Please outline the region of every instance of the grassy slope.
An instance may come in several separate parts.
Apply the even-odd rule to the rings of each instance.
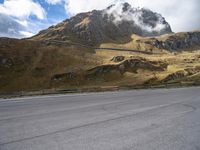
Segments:
[[[95,51],[91,49],[85,48],[79,46],[67,45],[66,46],[62,45],[58,46],[54,45],[44,45],[37,41],[12,40],[8,43],[0,41],[2,46],[2,43],[8,47],[4,48],[0,48],[0,56],[12,59],[15,64],[9,68],[4,67],[0,66],[0,91],[10,91],[33,90],[38,90],[43,89],[52,88],[51,83],[51,77],[56,74],[59,74],[74,71],[78,72],[85,70],[104,64],[117,64],[109,60],[111,60],[114,56],[125,56],[127,59],[133,56],[138,56],[146,58],[150,60],[159,61],[166,61],[169,65],[167,70],[161,72],[140,70],[136,75],[136,73],[128,72],[122,75],[116,72],[112,72],[108,74],[94,80],[88,80],[81,84],[76,81],[73,85],[69,84],[65,82],[61,84],[57,84],[56,87],[65,88],[87,87],[102,86],[110,86],[141,85],[151,79],[156,77],[158,80],[162,80],[168,75],[177,71],[197,66],[200,66],[200,59],[197,59],[197,55],[200,55],[198,51],[189,52],[181,52],[176,54],[170,53],[164,50],[153,49],[153,52],[158,52],[161,54],[148,55],[136,53],[128,52],[124,52],[104,50],[97,50]],[[125,44],[105,43],[101,44],[101,47],[107,47],[122,48],[135,49],[148,50],[152,48],[147,45],[143,44],[138,44],[137,40],[143,40],[143,38],[133,34],[131,42]],[[194,81],[199,80],[199,75],[189,77],[190,81]]]
[[[105,49],[104,51],[100,50],[102,51],[97,51],[97,54],[105,57],[106,59],[107,60],[103,60],[107,63],[114,63],[109,60],[114,56],[118,55],[122,55],[128,57],[126,58],[133,56],[138,56],[146,58],[150,60],[157,61],[164,61],[168,63],[169,65],[166,71],[160,72],[153,72],[141,70],[138,74],[130,73],[126,73],[123,77],[118,80],[111,83],[109,81],[107,84],[105,83],[103,84],[109,85],[109,84],[120,85],[131,85],[142,84],[146,81],[152,78],[157,77],[159,81],[160,80],[164,79],[166,76],[175,72],[188,68],[192,68],[198,66],[200,66],[200,59],[199,59],[196,57],[200,55],[199,51],[185,52],[181,52],[177,54],[169,53],[150,55],[138,54],[127,52],[128,53],[113,51],[107,52]],[[109,57],[108,55],[109,52]]]
[[[0,91],[4,91],[31,90],[38,89],[49,88],[50,80],[52,76],[57,73],[62,73],[67,72],[72,70],[76,70],[87,69],[93,67],[102,63],[100,58],[95,55],[93,50],[89,50],[81,47],[67,46],[53,46],[41,45],[37,42],[27,41],[16,41],[12,41],[9,43],[9,47],[3,48],[0,49],[0,55],[4,58],[8,58],[13,60],[14,65],[8,68],[0,66]]]
[[[131,37],[132,40],[129,42],[124,44],[110,43],[103,43],[99,46],[102,48],[107,48],[111,47],[114,48],[131,49],[135,50],[150,51],[152,49],[154,53],[167,53],[167,51],[165,50],[161,50],[151,46],[142,42],[139,42],[147,39],[149,40],[151,39],[147,37],[143,37],[133,34]]]

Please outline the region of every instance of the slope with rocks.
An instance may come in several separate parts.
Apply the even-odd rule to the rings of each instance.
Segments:
[[[133,49],[145,51],[154,52],[176,52],[185,51],[196,50],[200,49],[200,31],[192,31],[194,32],[190,32],[172,33],[159,36],[151,37],[142,37],[134,34],[130,37],[132,38],[130,42],[124,43],[115,43],[113,42],[103,43],[99,46],[102,48],[111,47],[115,48],[128,49]]]
[[[193,49],[191,50],[199,49],[200,47],[200,31],[196,31],[192,32],[185,32],[173,34],[170,34],[164,35],[160,37],[150,38],[144,39],[143,41],[139,41],[150,45],[152,45],[151,46],[159,49],[163,49],[171,51],[186,50]]]
[[[0,91],[17,91],[36,90],[40,89],[49,88],[50,84],[51,76],[57,73],[67,72],[71,70],[75,70],[91,68],[101,64],[102,59],[95,55],[93,50],[87,48],[69,45],[48,45],[45,43],[40,41],[22,40],[13,39],[5,38],[0,38]]]
[[[88,70],[84,70],[81,72],[69,72],[67,73],[54,75],[52,78],[52,80],[57,81],[67,81],[65,80],[72,81],[81,79],[84,80],[92,79],[94,80],[98,78],[99,77],[103,78],[106,74],[110,74],[110,73],[114,72],[117,74],[121,74],[122,76],[127,72],[138,73],[138,70],[159,71],[164,71],[166,70],[168,65],[166,62],[160,61],[152,61],[141,57],[136,57],[138,58],[130,58],[123,61],[119,63],[115,64],[113,64],[101,65]]]

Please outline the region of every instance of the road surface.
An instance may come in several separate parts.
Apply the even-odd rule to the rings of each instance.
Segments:
[[[0,150],[200,150],[200,87],[193,87],[191,88],[169,89],[147,90],[126,91],[98,93],[78,94],[46,96],[30,97],[5,100],[0,100]]]

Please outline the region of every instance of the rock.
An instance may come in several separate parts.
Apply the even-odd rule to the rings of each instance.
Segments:
[[[183,70],[179,71],[178,71],[169,75],[164,79],[161,81],[163,83],[175,80],[180,79],[181,79],[187,76],[187,72],[186,72]]]
[[[138,69],[141,69],[153,71],[163,71],[167,69],[168,64],[164,62],[158,61],[160,62],[156,61],[150,61],[143,58],[144,59],[130,59],[123,62],[124,65],[127,71],[132,70],[133,72],[137,72]]]
[[[190,76],[200,72],[200,66],[195,66],[197,67],[184,69],[187,73],[188,76]]]
[[[200,72],[200,66],[197,66],[193,68],[189,68],[179,71],[178,71],[169,75],[164,79],[162,81],[160,81],[164,83],[165,82],[173,81],[174,80],[181,79],[186,77],[191,76],[195,74]]]
[[[152,38],[147,41],[145,41],[145,43],[153,46],[159,49],[164,49],[172,51],[180,50],[193,49],[198,49],[200,46],[200,31],[195,31],[197,32],[192,32],[180,33],[168,35],[167,36],[165,40],[157,38]]]
[[[54,75],[51,79],[53,81],[60,81],[66,79],[75,79],[77,76],[77,74],[73,72],[69,72],[69,73],[58,74]]]
[[[52,78],[53,81],[67,80],[76,79],[84,79],[82,80],[89,79],[94,79],[98,76],[103,76],[110,73],[116,73],[120,75],[122,75],[126,72],[132,72],[137,73],[137,70],[140,69],[154,71],[165,71],[168,65],[164,62],[158,61],[159,62],[154,61],[150,61],[139,57],[134,59],[129,59],[122,62],[118,64],[112,65],[111,64],[98,66],[90,69],[88,70],[82,71],[82,73],[78,73],[72,72],[61,74],[54,75]]]
[[[0,56],[0,66],[7,68],[10,68],[13,64],[13,63],[12,59],[3,57]]]
[[[116,62],[120,62],[124,60],[126,58],[123,56],[116,56],[112,58],[111,61]]]

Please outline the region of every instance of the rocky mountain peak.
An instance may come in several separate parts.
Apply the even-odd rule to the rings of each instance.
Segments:
[[[117,3],[110,6],[103,10],[94,10],[90,12],[81,13],[55,26],[53,26],[46,30],[42,31],[37,35],[32,38],[35,39],[45,39],[68,40],[72,40],[72,35],[74,39],[78,39],[89,44],[95,45],[104,42],[117,41],[126,40],[130,38],[132,34],[136,34],[142,36],[155,36],[173,32],[172,31],[170,26],[164,18],[159,14],[147,9],[134,8],[130,4],[126,3]]]
[[[128,3],[123,3],[123,9],[122,7],[123,12],[124,12],[128,11],[131,7],[132,6]]]
[[[163,17],[159,14],[151,11],[151,10],[144,8],[136,8],[132,7],[129,3],[118,3],[114,5],[111,5],[108,9],[104,10],[104,13],[108,15],[111,18],[108,18],[117,24],[123,24],[123,22],[131,22],[134,26],[142,29],[143,31],[143,33],[138,35],[146,36],[145,35],[145,34],[150,35],[154,33],[160,34],[164,34],[165,31],[170,32],[171,30],[170,26],[166,21],[164,17]]]

